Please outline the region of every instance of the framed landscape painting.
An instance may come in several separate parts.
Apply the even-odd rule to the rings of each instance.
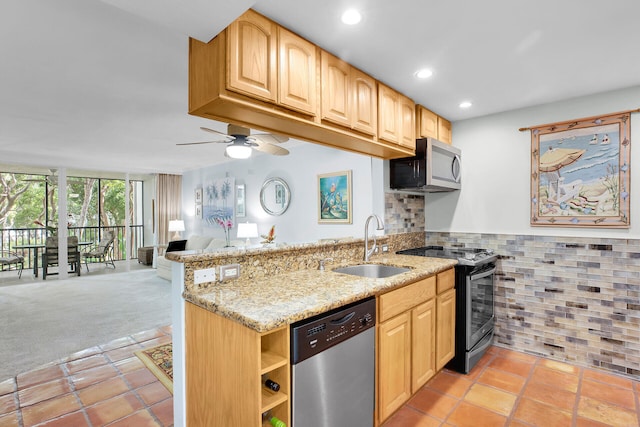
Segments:
[[[630,117],[630,113],[616,113],[606,116],[601,116],[534,127],[530,129],[532,137],[531,156],[532,165],[531,186],[531,226],[598,227],[628,228],[630,224]]]
[[[351,189],[351,179],[352,171],[343,171],[318,175],[318,203],[319,209],[318,213],[319,223],[352,223],[352,207],[353,203]]]

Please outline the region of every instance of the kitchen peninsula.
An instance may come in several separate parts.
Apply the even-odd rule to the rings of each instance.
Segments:
[[[253,248],[216,252],[189,251],[168,253],[167,258],[173,261],[173,295],[176,306],[173,311],[174,349],[174,409],[175,425],[201,426],[220,424],[241,426],[261,426],[263,413],[269,411],[289,425],[291,420],[290,395],[289,324],[371,296],[378,296],[378,319],[376,344],[378,364],[376,395],[376,426],[412,395],[417,375],[423,384],[442,366],[441,359],[451,353],[446,347],[452,346],[454,320],[450,308],[451,298],[444,298],[441,313],[437,313],[441,296],[452,295],[454,260],[395,255],[395,251],[424,241],[424,233],[407,233],[402,239],[392,236],[382,237],[380,242],[390,248],[389,252],[372,256],[371,263],[408,267],[409,271],[386,278],[369,278],[337,273],[331,270],[337,267],[361,263],[363,240],[355,239],[269,248]],[[410,346],[413,333],[423,332],[426,348],[423,366],[411,366],[412,358],[398,353],[396,342],[385,344],[383,324],[403,322],[423,305],[431,315],[426,322],[405,323],[399,336]],[[194,271],[229,264],[240,264],[240,277],[236,279],[194,284]],[[380,349],[394,347],[393,357],[403,357],[393,362],[407,365],[398,379],[384,373],[385,358]],[[282,386],[277,394],[262,390],[261,381],[267,375]],[[379,392],[381,377],[390,382],[384,394]],[[380,295],[385,295],[385,313],[381,313]],[[319,270],[319,262],[326,259],[326,270]]]

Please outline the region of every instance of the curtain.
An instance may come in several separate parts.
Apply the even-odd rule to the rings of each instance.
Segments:
[[[182,176],[178,175],[158,174],[156,198],[157,202],[158,222],[158,244],[167,244],[170,240],[170,234],[168,230],[170,220],[181,219],[182,187]]]

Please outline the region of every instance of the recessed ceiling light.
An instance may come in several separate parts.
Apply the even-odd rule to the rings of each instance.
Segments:
[[[469,101],[464,101],[459,104],[459,106],[460,108],[465,109],[470,108],[473,104]]]
[[[414,74],[416,77],[422,79],[426,79],[432,76],[433,74],[433,72],[429,69],[423,69],[416,71]]]
[[[349,25],[353,25],[358,24],[361,20],[361,15],[357,10],[353,9],[348,9],[350,10],[345,11],[342,16],[341,18],[343,23]]]

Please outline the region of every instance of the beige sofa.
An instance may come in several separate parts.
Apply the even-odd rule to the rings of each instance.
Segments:
[[[224,239],[220,239],[207,236],[192,235],[187,240],[184,250],[199,250],[214,251],[225,247],[226,243]],[[172,261],[165,259],[164,255],[159,255],[156,261],[157,273],[159,277],[169,280],[171,280],[172,272]],[[243,246],[244,242],[241,240],[231,240],[231,246]]]

